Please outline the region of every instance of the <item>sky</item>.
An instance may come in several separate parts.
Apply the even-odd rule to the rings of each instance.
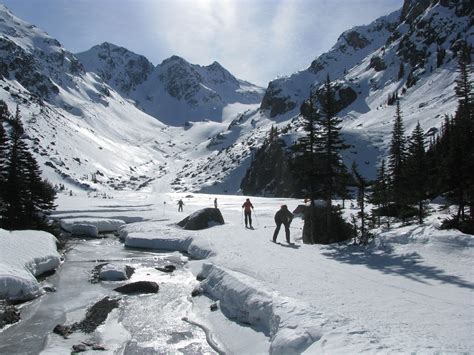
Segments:
[[[75,53],[87,50],[93,46],[107,41],[146,56],[155,66],[172,55],[179,55],[194,64],[207,65],[217,61],[237,77],[265,87],[270,80],[307,68],[317,56],[329,50],[342,32],[358,25],[367,24],[402,7],[403,0],[0,0],[17,16],[41,28],[57,39],[69,50]]]

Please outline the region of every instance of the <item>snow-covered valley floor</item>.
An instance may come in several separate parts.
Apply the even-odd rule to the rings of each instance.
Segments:
[[[229,354],[303,353],[469,353],[474,351],[474,238],[455,231],[439,231],[434,226],[442,214],[438,212],[432,214],[426,224],[401,227],[379,232],[374,244],[366,248],[339,246],[303,245],[300,241],[302,222],[298,217],[292,224],[291,239],[296,241],[296,247],[285,247],[284,230],[280,231],[279,240],[283,245],[270,243],[274,228],[273,216],[281,204],[287,204],[291,211],[302,201],[276,198],[250,198],[255,207],[254,230],[244,229],[242,211],[243,196],[224,196],[197,194],[162,194],[123,192],[115,194],[113,199],[60,196],[57,217],[103,217],[120,219],[130,222],[121,232],[128,246],[185,251],[192,259],[184,266],[194,274],[206,278],[198,286],[206,296],[192,297],[193,308],[190,316],[208,328],[219,347]],[[226,224],[201,231],[184,231],[173,224],[196,210],[212,206],[216,196]],[[183,213],[178,213],[176,203],[182,197],[185,204]],[[214,300],[218,300],[219,310],[211,313],[209,306]],[[112,332],[115,323],[107,321]],[[147,329],[153,324],[142,324]]]

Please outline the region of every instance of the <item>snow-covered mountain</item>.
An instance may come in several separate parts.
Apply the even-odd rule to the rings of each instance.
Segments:
[[[456,77],[457,57],[463,42],[467,42],[471,47],[474,43],[474,31],[472,25],[473,9],[470,1],[432,0],[405,0],[402,9],[376,20],[368,25],[355,27],[343,33],[331,49],[314,60],[307,69],[270,82],[260,107],[265,116],[284,126],[288,120],[297,117],[301,103],[311,95],[316,95],[329,74],[337,94],[339,115],[343,120],[343,131],[353,148],[346,152],[346,161],[355,160],[364,167],[364,173],[373,178],[376,161],[386,152],[395,109],[387,99],[396,92],[400,98],[407,133],[411,132],[418,120],[429,136],[438,131],[443,115],[453,113],[457,104],[454,95],[454,81]]]
[[[12,113],[18,105],[25,126],[26,136],[44,170],[44,175],[54,183],[64,183],[71,188],[92,188],[106,184],[112,187],[117,187],[133,178],[133,184],[142,183],[145,178],[138,179],[141,174],[157,176],[159,171],[163,169],[163,148],[157,149],[169,139],[165,134],[159,134],[165,125],[142,112],[122,97],[94,74],[86,72],[78,59],[58,42],[43,31],[16,17],[5,6],[0,6],[0,98],[7,102]]]
[[[138,108],[170,125],[180,125],[187,121],[198,121],[205,120],[222,121],[225,109],[233,105],[240,108],[244,105],[260,104],[263,95],[264,89],[245,81],[236,78],[216,61],[207,66],[203,66],[191,64],[181,57],[173,56],[165,60],[155,67],[144,57],[123,48],[106,42],[76,55],[88,71],[95,72],[106,82],[123,96],[134,101]]]
[[[84,190],[130,189],[134,190],[181,191],[197,190],[216,184],[220,187],[231,173],[237,172],[228,192],[236,192],[240,177],[245,172],[237,169],[240,162],[239,157],[249,151],[250,147],[242,143],[255,129],[256,123],[238,114],[239,110],[244,109],[250,112],[258,108],[259,103],[247,104],[233,101],[232,95],[246,97],[246,90],[231,92],[236,85],[253,87],[235,79],[217,63],[206,67],[193,66],[174,56],[151,71],[150,75],[161,75],[171,91],[181,96],[187,89],[178,79],[187,80],[187,71],[194,73],[196,77],[205,78],[207,85],[222,89],[216,100],[227,100],[226,107],[220,107],[223,122],[191,122],[182,127],[168,126],[137,108],[134,102],[126,96],[124,85],[134,78],[139,82],[139,71],[135,71],[136,76],[115,77],[116,90],[97,74],[87,71],[78,58],[45,32],[16,17],[4,6],[0,6],[0,98],[6,102],[12,113],[19,106],[29,143],[43,168],[43,175],[55,184],[62,184],[73,191]],[[208,167],[216,154],[225,157],[225,162],[218,166]],[[213,91],[206,86],[199,84],[196,95],[203,99],[205,94]],[[225,154],[223,149],[230,145],[240,147],[240,152]],[[200,171],[188,172],[191,167],[199,167]],[[186,68],[184,73],[174,67]],[[150,81],[139,83],[151,85]],[[175,80],[171,78],[175,75],[179,77]],[[174,105],[180,104],[176,99]]]
[[[356,27],[343,33],[333,48],[315,59],[307,69],[270,83],[261,104],[256,98],[260,96],[258,88],[236,79],[217,63],[207,66],[193,65],[178,57],[171,57],[155,67],[143,57],[111,44],[103,44],[77,56],[71,53],[46,33],[12,15],[5,7],[0,7],[0,98],[6,100],[12,112],[19,104],[27,133],[48,178],[56,183],[62,182],[74,189],[78,186],[100,190],[109,188],[157,191],[197,191],[217,193],[237,193],[254,151],[261,146],[273,124],[285,130],[284,140],[289,146],[301,133],[298,116],[300,103],[319,87],[329,73],[338,93],[340,114],[346,139],[353,147],[345,151],[346,162],[356,160],[366,176],[373,176],[377,162],[386,149],[392,127],[394,107],[388,104],[388,97],[395,92],[399,94],[408,134],[419,120],[426,132],[433,134],[439,127],[445,114],[453,113],[456,107],[454,91],[458,50],[463,40],[473,45],[472,10],[468,1],[406,1],[401,10],[376,20],[369,25]],[[205,121],[206,117],[217,121]]]

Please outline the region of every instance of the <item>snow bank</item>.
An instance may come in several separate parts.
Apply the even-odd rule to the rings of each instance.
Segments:
[[[114,232],[118,230],[122,225],[125,225],[125,221],[119,219],[99,218],[76,217],[74,218],[67,218],[61,220],[61,227],[65,230],[72,233],[74,229],[73,225],[91,225],[97,227],[98,233],[109,232]]]
[[[265,286],[260,284],[256,279],[206,262],[203,266],[201,274],[206,279],[200,284],[201,289],[215,299],[219,299],[221,308],[229,317],[245,324],[249,324],[263,331],[271,340],[270,353],[275,355],[286,354],[299,354],[316,341],[322,337],[322,331],[316,324],[321,324],[324,318],[309,305],[287,297],[283,297],[275,292],[269,293],[265,291]]]
[[[52,235],[46,232],[29,230],[23,231],[16,231],[10,232],[0,228],[0,298],[4,298],[12,300],[25,300],[33,298],[37,296],[41,293],[38,281],[34,277],[58,267],[60,263],[60,257],[56,248],[56,238]]]
[[[134,233],[129,233],[126,237],[124,242],[125,246],[129,247],[149,249],[153,249],[170,250],[176,251],[187,252],[188,248],[191,243],[191,238],[185,238],[168,235],[164,235],[158,234],[159,232],[152,233],[140,232]]]
[[[173,225],[164,226],[162,222],[153,221],[149,222],[138,223],[121,227],[119,231],[120,238],[124,240],[124,246],[138,248],[167,250],[184,252],[196,259],[205,259],[215,254],[207,238],[199,238],[199,235],[192,234]]]

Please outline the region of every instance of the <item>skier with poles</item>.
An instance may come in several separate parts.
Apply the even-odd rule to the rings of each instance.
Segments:
[[[288,244],[292,244],[290,241],[290,225],[294,217],[294,216],[288,209],[286,205],[282,205],[279,211],[277,211],[274,217],[276,225],[276,228],[273,235],[273,242],[276,243],[277,237],[279,233],[281,225],[283,224],[285,228],[286,240]]]
[[[242,206],[243,210],[244,209],[245,222],[245,226],[247,229],[249,224],[251,230],[252,228],[253,230],[252,221],[252,217],[251,215],[252,211],[254,208],[248,197]]]
[[[178,206],[178,212],[182,212],[183,211],[183,207],[184,203],[182,200],[183,199],[180,199],[177,204]]]

